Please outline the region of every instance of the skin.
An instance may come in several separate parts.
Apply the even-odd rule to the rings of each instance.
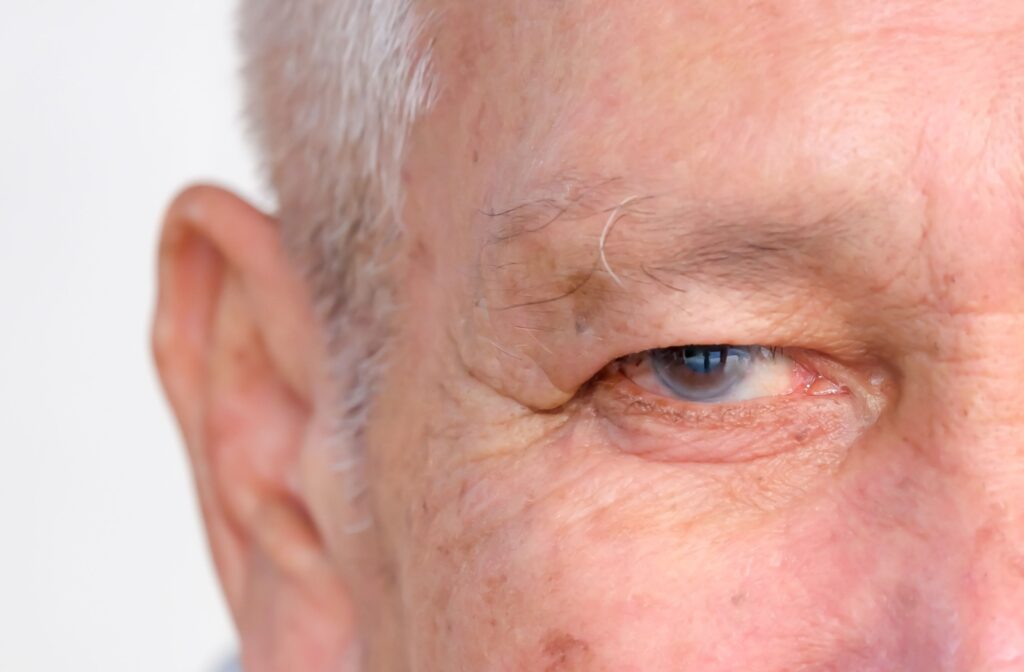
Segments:
[[[337,408],[321,335],[301,276],[279,248],[271,220],[218,189],[190,189],[171,206],[161,252],[161,296],[153,335],[158,362],[192,457],[215,559],[241,634],[246,669],[495,670],[1003,671],[1024,669],[1024,354],[1018,346],[1024,323],[1024,7],[1012,1],[650,2],[428,2],[442,24],[434,46],[445,93],[415,131],[405,171],[407,234],[397,274],[396,340],[366,431],[365,488],[337,465],[339,449],[329,430]],[[697,404],[675,398],[650,375],[626,374],[613,362],[657,347],[720,343],[778,346],[800,384],[743,402]]]

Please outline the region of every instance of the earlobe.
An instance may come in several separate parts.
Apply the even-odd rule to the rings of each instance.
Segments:
[[[302,490],[300,464],[309,439],[320,354],[319,333],[302,283],[280,246],[275,222],[226,191],[201,186],[185,192],[170,206],[160,250],[160,293],[153,331],[153,347],[160,375],[187,444],[217,569],[240,632],[248,669],[317,669],[351,649],[353,629],[347,595],[309,512],[311,504]]]

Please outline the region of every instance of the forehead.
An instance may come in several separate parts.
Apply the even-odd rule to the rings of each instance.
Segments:
[[[1020,193],[1024,120],[1024,3],[1005,1],[833,0],[700,0],[683,1],[541,0],[464,2],[437,0],[443,27],[436,47],[446,91],[434,123],[447,171],[472,165],[459,193],[484,209],[497,209],[549,195],[549,186],[569,176],[589,181],[622,177],[653,192],[677,192],[683,197],[771,216],[771,208],[835,210],[847,201],[927,207],[922,198],[963,192],[965,183],[999,180],[1005,193]]]
[[[779,179],[781,168],[825,174],[848,165],[912,160],[920,132],[944,133],[962,117],[986,123],[994,105],[1018,101],[1024,66],[1024,4],[1017,2],[923,2],[903,0],[780,1],[637,2],[529,0],[525,2],[481,2],[449,12],[456,28],[449,37],[458,44],[443,65],[455,96],[468,96],[478,106],[474,129],[486,141],[505,140],[503,157],[513,157],[532,174],[586,163],[659,176],[671,169],[691,170],[713,185],[736,170],[732,158],[745,160],[748,175],[763,168]]]

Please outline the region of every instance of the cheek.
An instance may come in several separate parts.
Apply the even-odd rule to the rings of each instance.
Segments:
[[[720,470],[713,477],[617,455],[583,457],[569,445],[549,445],[512,464],[479,464],[459,474],[454,493],[416,527],[423,551],[407,570],[412,604],[424,605],[415,651],[431,651],[426,669],[516,670],[765,670],[944,669],[957,626],[951,594],[953,563],[935,561],[938,548],[950,548],[949,536],[928,522],[944,515],[905,476],[915,465],[868,451],[822,479],[821,487],[772,507],[735,494],[736,482]]]

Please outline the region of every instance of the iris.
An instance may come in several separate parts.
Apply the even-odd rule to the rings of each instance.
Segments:
[[[651,366],[661,383],[681,399],[698,402],[712,402],[728,396],[747,378],[753,358],[761,355],[764,348],[726,345],[688,345],[651,350],[649,354]]]

